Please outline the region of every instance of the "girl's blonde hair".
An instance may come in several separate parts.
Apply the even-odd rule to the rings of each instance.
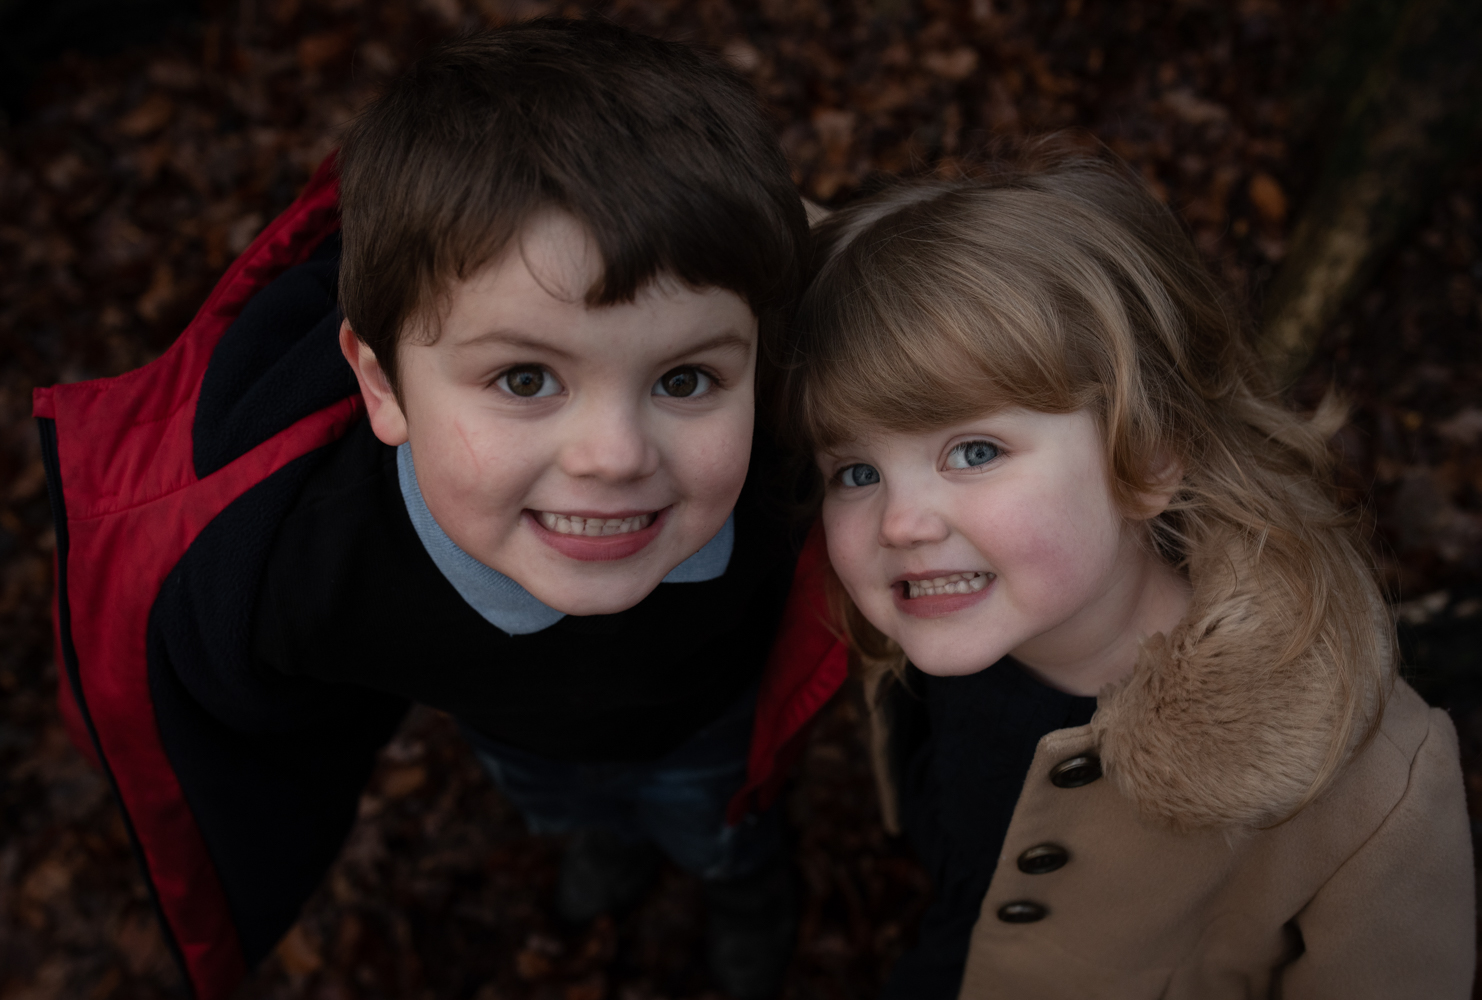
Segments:
[[[1301,805],[1317,795],[1377,723],[1392,672],[1391,632],[1370,560],[1327,488],[1334,457],[1327,443],[1343,421],[1342,408],[1330,398],[1307,420],[1284,408],[1253,349],[1241,316],[1214,282],[1176,219],[1125,167],[1081,155],[983,180],[901,184],[840,210],[817,229],[813,281],[802,302],[779,422],[808,454],[857,437],[863,428],[913,433],[964,421],[991,410],[1016,406],[1044,412],[1092,411],[1103,429],[1112,496],[1130,518],[1173,466],[1183,475],[1169,508],[1149,522],[1148,542],[1176,567],[1213,559],[1263,595],[1264,633],[1281,652],[1273,670],[1297,663],[1330,692],[1331,747]],[[868,668],[903,667],[901,652],[840,597],[845,631]]]

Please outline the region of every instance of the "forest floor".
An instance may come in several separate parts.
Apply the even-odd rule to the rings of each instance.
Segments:
[[[575,8],[520,0],[240,0],[215,3],[151,41],[99,56],[66,55],[47,68],[0,136],[0,1000],[129,1000],[174,995],[179,985],[105,782],[69,745],[56,712],[49,605],[53,536],[30,400],[32,387],[120,374],[160,355],[231,260],[288,203],[335,141],[335,130],[426,45],[461,30]],[[713,47],[758,85],[806,195],[838,205],[882,174],[956,173],[1000,138],[1079,128],[1127,158],[1186,221],[1211,267],[1239,298],[1256,309],[1319,164],[1313,105],[1297,98],[1343,0],[872,0],[615,0],[590,7],[632,27]],[[419,709],[384,753],[344,853],[293,931],[239,992],[239,997],[626,1000],[711,997],[699,952],[704,925],[695,882],[669,869],[639,910],[579,933],[561,929],[547,906],[560,844],[531,836],[483,777],[447,717]],[[1482,253],[1482,161],[1475,160],[1450,181],[1365,292],[1332,328],[1293,399],[1309,407],[1334,383],[1355,407],[1341,441],[1344,486],[1362,511],[1402,623],[1409,668],[1425,695],[1452,711],[1461,733],[1474,818],[1482,809]],[[787,998],[870,998],[912,935],[929,890],[908,849],[881,830],[864,752],[857,696],[845,692],[818,724],[787,799],[807,901]]]

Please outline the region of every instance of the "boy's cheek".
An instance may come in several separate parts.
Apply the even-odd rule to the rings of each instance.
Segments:
[[[536,474],[527,456],[493,445],[481,448],[456,434],[412,443],[419,485],[431,514],[455,542],[472,551],[486,550],[518,527],[524,499]]]
[[[750,406],[742,412],[729,412],[705,428],[682,428],[671,438],[668,460],[690,497],[708,506],[725,507],[727,515],[738,499],[748,474],[753,424]]]

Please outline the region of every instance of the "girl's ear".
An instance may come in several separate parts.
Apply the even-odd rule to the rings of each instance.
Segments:
[[[1136,518],[1143,520],[1152,519],[1165,511],[1176,494],[1183,480],[1184,470],[1182,463],[1175,455],[1165,449],[1160,449],[1152,461],[1147,480],[1152,486],[1138,494],[1139,511]]]
[[[355,373],[367,410],[367,416],[378,439],[387,445],[395,447],[408,440],[407,422],[399,400],[374,352],[356,336],[348,321],[343,320],[339,334],[341,351]]]

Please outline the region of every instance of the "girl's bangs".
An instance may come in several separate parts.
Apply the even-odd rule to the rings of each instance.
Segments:
[[[807,292],[793,377],[799,433],[815,448],[828,448],[872,429],[911,433],[959,423],[1003,408],[1019,406],[1047,412],[1065,412],[1086,404],[1074,384],[1059,315],[1036,301],[1021,274],[1004,273],[1001,281],[984,280],[983,271],[969,277],[959,265],[924,253],[905,259],[878,253],[865,260],[838,260]]]

